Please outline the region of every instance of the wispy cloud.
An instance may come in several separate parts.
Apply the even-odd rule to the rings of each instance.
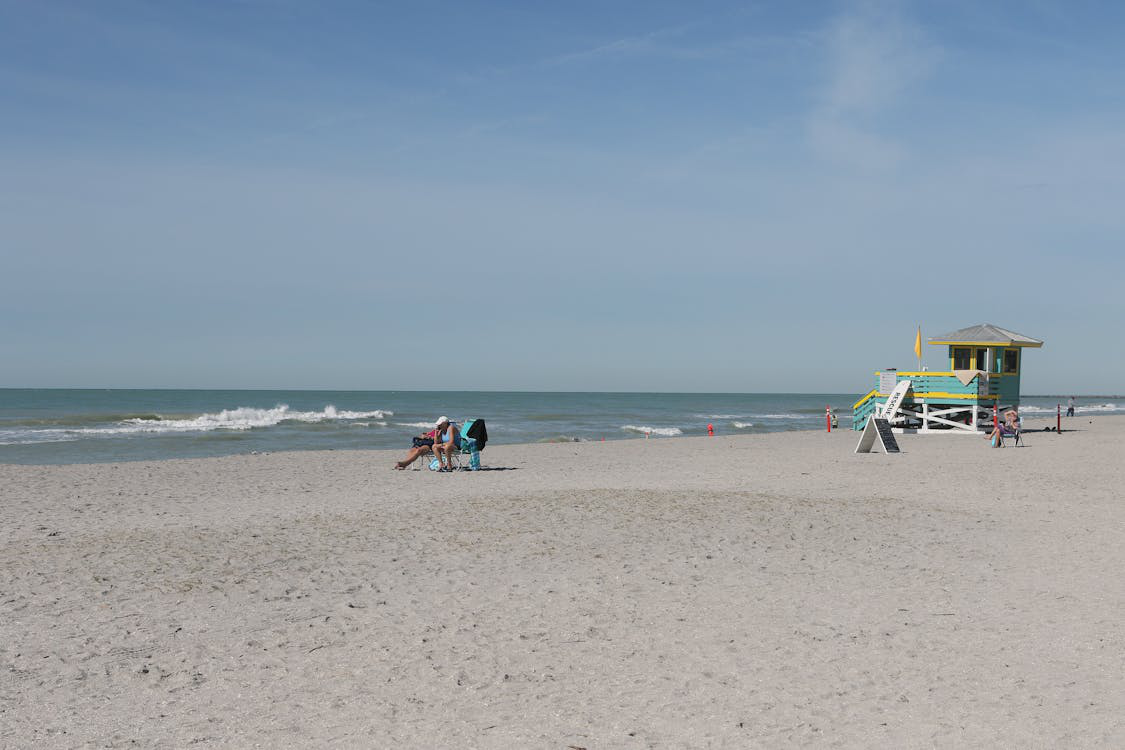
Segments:
[[[551,64],[565,64],[586,62],[610,58],[658,54],[670,54],[683,55],[691,49],[669,43],[680,38],[699,25],[700,21],[656,30],[641,34],[626,36],[575,51],[554,56],[546,61]]]
[[[912,88],[925,79],[935,67],[940,57],[940,49],[920,29],[903,16],[897,3],[890,2],[864,2],[834,20],[824,36],[827,55],[827,80],[808,123],[808,135],[814,148],[829,159],[854,166],[881,169],[895,167],[908,152],[902,140],[878,128],[878,117],[901,102]]]

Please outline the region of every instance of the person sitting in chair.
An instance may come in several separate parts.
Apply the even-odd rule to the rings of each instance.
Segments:
[[[461,440],[460,430],[456,424],[451,423],[447,417],[443,416],[437,420],[434,430],[414,438],[414,446],[404,459],[395,463],[395,469],[404,470],[420,457],[433,452],[437,457],[439,471],[452,471],[452,457],[454,453],[460,450]]]
[[[436,434],[433,449],[439,461],[439,471],[453,471],[452,460],[453,455],[461,449],[461,436],[459,426],[453,423],[446,417],[442,416],[438,420],[435,426]]]
[[[1003,447],[1002,437],[1012,437],[1018,435],[1020,427],[1020,418],[1016,409],[1010,409],[1004,412],[1004,421],[998,424],[997,428],[993,432],[990,437],[995,447]]]
[[[404,459],[395,463],[395,468],[399,470],[404,470],[420,457],[433,451],[433,447],[437,433],[436,428],[428,432],[418,435],[413,438],[413,447]]]

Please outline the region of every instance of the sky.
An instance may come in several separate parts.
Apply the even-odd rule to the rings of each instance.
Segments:
[[[867,392],[879,367],[913,368],[916,325],[926,337],[986,321],[1046,341],[1024,361],[1023,393],[1125,393],[1125,209],[1125,4],[1073,2],[413,2],[0,2],[0,387],[156,387],[781,392]],[[946,370],[945,347],[926,347],[925,365]]]

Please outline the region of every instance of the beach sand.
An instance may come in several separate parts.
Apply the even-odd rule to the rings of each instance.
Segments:
[[[903,455],[853,455],[857,433],[847,432],[488,447],[480,473],[394,472],[387,452],[312,452],[122,464],[0,468],[0,745],[7,747],[380,747],[419,748],[1125,747],[1125,416],[1067,419],[1069,433],[1028,433],[1026,448],[989,450],[983,437],[900,436]]]

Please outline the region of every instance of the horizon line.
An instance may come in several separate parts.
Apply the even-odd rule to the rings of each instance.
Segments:
[[[0,386],[0,391],[16,390],[95,391],[191,391],[282,392],[393,393],[514,393],[537,394],[640,394],[663,395],[850,395],[854,392],[812,391],[716,391],[614,390],[535,390],[513,389],[415,389],[393,388],[368,389],[313,387],[174,387],[168,386],[146,387],[41,386]],[[1040,394],[1021,394],[1021,398],[1108,398],[1125,399],[1125,394],[1058,394],[1054,393]]]

